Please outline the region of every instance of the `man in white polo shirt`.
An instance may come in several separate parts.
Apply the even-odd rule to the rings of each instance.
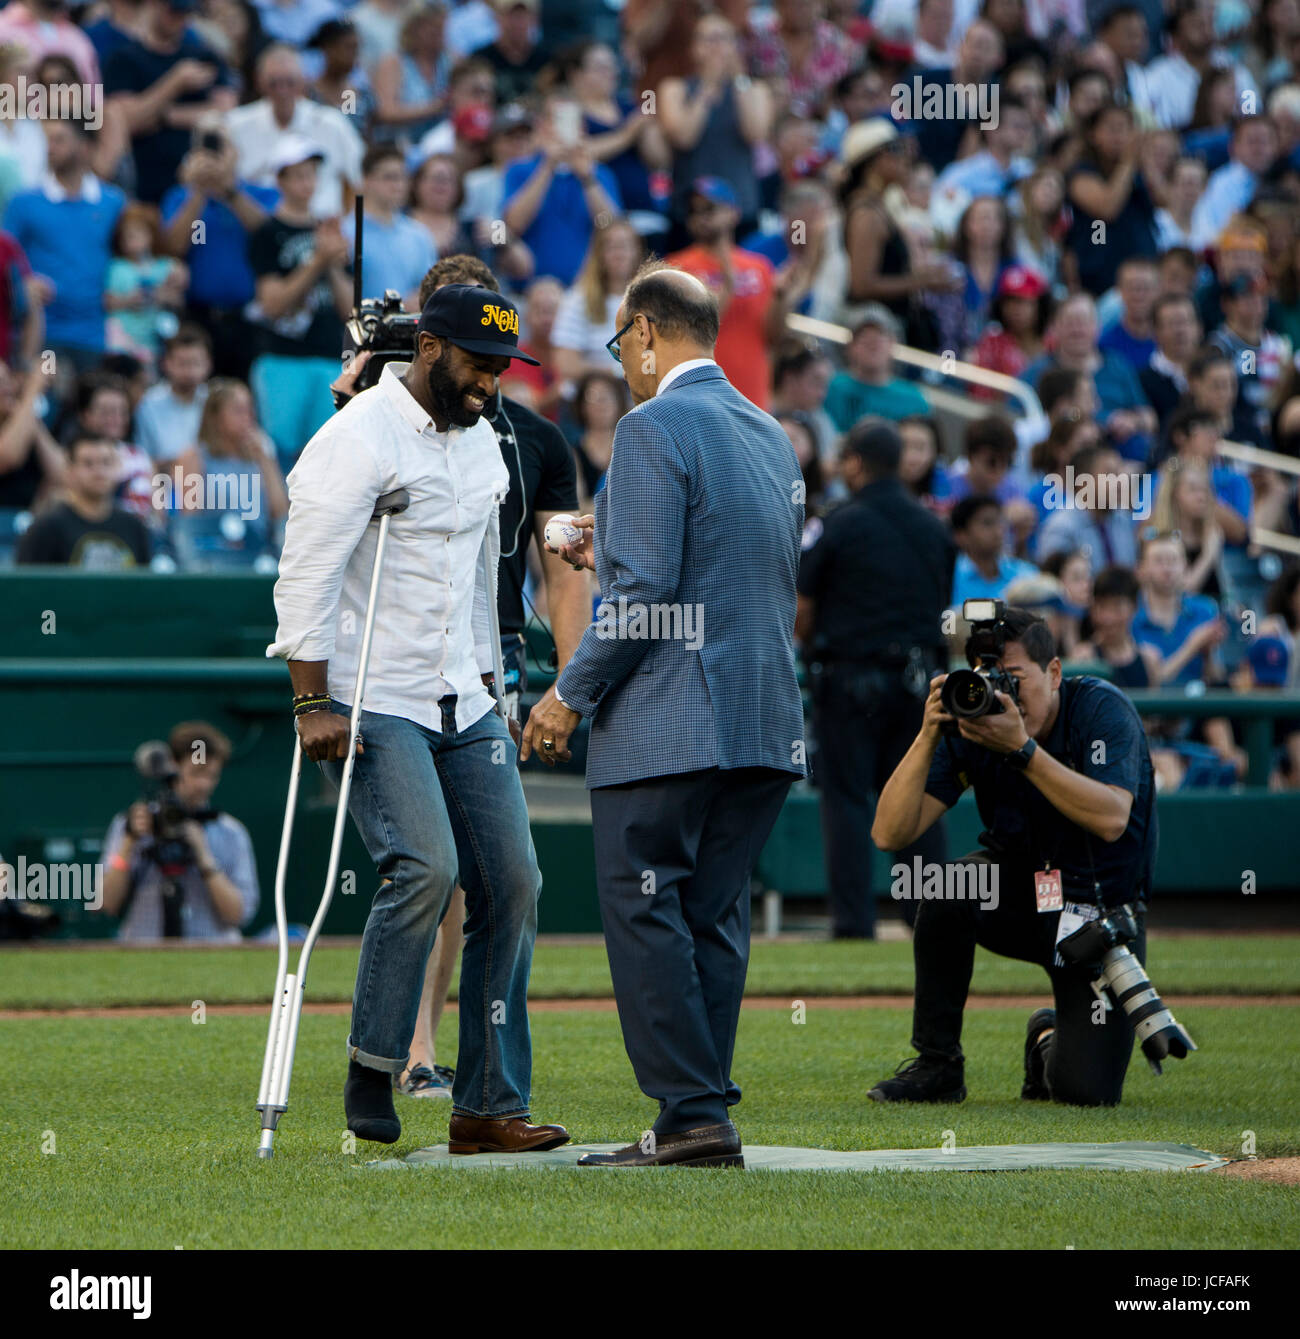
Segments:
[[[232,110],[226,115],[225,128],[236,150],[238,178],[261,186],[276,186],[275,165],[281,155],[283,139],[293,134],[320,148],[322,159],[310,211],[318,218],[338,218],[351,206],[352,194],[360,188],[364,143],[348,117],[340,109],[313,102],[307,95],[307,85],[298,53],[288,45],[272,44],[259,55],[256,69],[260,99]]]
[[[458,1055],[449,1138],[451,1153],[547,1149],[568,1141],[564,1127],[529,1123],[531,1052],[526,1000],[541,883],[512,738],[485,685],[493,660],[490,617],[499,553],[498,508],[509,486],[495,432],[481,416],[511,358],[533,361],[518,351],[519,313],[501,294],[468,285],[449,285],[436,291],[421,311],[414,362],[387,364],[377,385],[358,395],[313,436],[287,480],[291,506],[275,595],[279,627],[268,653],[288,660],[302,749],[337,781],[350,746],[349,714],[377,538],[371,517],[379,496],[404,487],[410,507],[393,518],[382,572],[349,810],[383,879],[366,924],[354,996],[345,1105],[349,1128],[362,1138],[390,1144],[400,1137],[391,1084],[406,1065],[429,953],[458,877],[467,894]]]

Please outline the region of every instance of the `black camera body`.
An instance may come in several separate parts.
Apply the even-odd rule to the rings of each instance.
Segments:
[[[161,741],[148,741],[138,747],[134,756],[135,767],[145,782],[144,801],[147,805],[153,821],[153,844],[150,854],[153,861],[169,875],[174,877],[183,872],[193,861],[193,852],[184,831],[184,824],[193,817],[175,792],[176,764],[167,745]]]
[[[963,601],[963,617],[972,625],[967,645],[967,655],[978,659],[978,667],[949,672],[941,690],[941,703],[945,711],[957,720],[943,724],[948,734],[957,733],[957,721],[975,719],[982,716],[1002,713],[1004,708],[995,694],[1002,692],[1018,703],[1018,683],[998,666],[1011,635],[1003,620],[1005,609],[1002,601],[994,599],[975,599]]]
[[[1159,1076],[1166,1058],[1181,1059],[1198,1049],[1185,1028],[1175,1018],[1153,986],[1141,963],[1127,946],[1138,937],[1138,927],[1131,907],[1123,906],[1101,914],[1058,942],[1057,950],[1063,960],[1070,965],[1096,968],[1098,973],[1092,989],[1109,1009],[1107,994],[1124,1010],[1151,1069]]]
[[[354,203],[353,310],[345,326],[352,355],[363,352],[371,354],[355,382],[354,393],[377,385],[384,366],[391,362],[409,362],[414,359],[420,316],[403,311],[402,295],[391,289],[386,290],[381,298],[362,298],[362,286],[364,247],[364,196],[358,194]]]
[[[371,356],[359,375],[355,388],[358,392],[377,384],[384,365],[390,362],[409,362],[414,358],[419,317],[403,311],[401,295],[390,289],[379,299],[363,299],[357,303],[346,327],[354,354],[367,351]]]
[[[1079,965],[1099,962],[1110,949],[1133,942],[1139,933],[1131,908],[1124,906],[1086,923],[1070,935],[1060,941],[1057,949],[1067,962]]]

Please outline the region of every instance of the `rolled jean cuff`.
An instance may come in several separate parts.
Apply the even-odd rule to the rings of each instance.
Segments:
[[[350,1036],[346,1046],[347,1055],[350,1061],[355,1061],[364,1066],[381,1071],[399,1074],[405,1069],[409,1059],[409,1055],[402,1059],[390,1059],[374,1056],[361,1050],[353,1045]]]
[[[488,1120],[506,1120],[518,1117],[527,1117],[530,1113],[531,1107],[522,1107],[505,1112],[478,1112],[452,1103],[452,1114],[464,1116],[475,1119]]]

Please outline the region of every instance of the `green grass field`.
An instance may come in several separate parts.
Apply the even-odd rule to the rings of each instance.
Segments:
[[[446,1141],[447,1104],[398,1099],[405,1133],[397,1146],[345,1152],[341,1091],[345,1016],[304,1017],[291,1096],[271,1163],[258,1161],[255,1103],[266,1019],[211,1011],[202,1026],[191,1022],[190,1002],[264,1002],[273,983],[274,954],[260,951],[45,951],[0,953],[0,1009],[166,1003],[186,1010],[163,1018],[0,1018],[0,1248],[444,1247],[1040,1247],[1293,1248],[1300,1244],[1300,1190],[1197,1173],[1024,1172],[1019,1174],[537,1171],[364,1170],[363,1161]],[[865,1100],[866,1089],[908,1053],[909,1011],[891,1007],[837,1008],[817,996],[904,992],[910,987],[908,944],[756,943],[750,993],[806,999],[806,1023],[794,1024],[787,1010],[749,1009],[742,1018],[735,1075],[746,1091],[736,1117],[747,1142],[849,1149],[936,1146],[950,1129],[960,1145],[1061,1140],[1177,1140],[1236,1157],[1249,1130],[1260,1157],[1300,1154],[1299,1007],[1292,1001],[1235,1007],[1188,1005],[1177,1010],[1202,1049],[1158,1078],[1136,1057],[1121,1108],[1092,1112],[1017,1101],[1025,1007],[970,1010],[965,1035],[969,1097],[962,1106],[885,1108]],[[613,1013],[574,1006],[534,1012],[534,1116],[564,1122],[579,1143],[633,1139],[652,1120],[652,1105],[636,1090]],[[1154,935],[1149,968],[1163,993],[1300,994],[1300,940],[1285,938],[1162,938]],[[601,946],[539,944],[534,995],[568,998],[603,996],[609,987]],[[1042,973],[980,953],[976,992],[1042,995]],[[356,950],[329,948],[312,963],[309,1000],[346,999]],[[446,1017],[440,1058],[454,1060],[455,1014]]]
[[[123,954],[120,950],[46,949],[0,953],[0,1009],[179,1004],[192,1002],[261,1004],[268,1001],[275,977],[274,950],[196,948]],[[911,942],[861,943],[756,939],[753,945],[746,994],[804,996],[910,994],[913,982]],[[1158,987],[1165,994],[1210,993],[1239,995],[1300,994],[1300,937],[1257,935],[1227,937],[1171,935],[1155,933],[1148,964]],[[597,940],[589,943],[541,943],[535,958],[530,991],[531,998],[608,998],[612,991],[604,945]],[[979,951],[973,987],[976,994],[1046,994],[1046,978],[1039,968]],[[356,947],[322,947],[312,955],[307,999],[320,1002],[350,1000],[357,959]]]

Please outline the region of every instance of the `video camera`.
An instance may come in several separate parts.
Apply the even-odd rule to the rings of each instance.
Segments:
[[[941,690],[941,703],[945,711],[958,720],[968,720],[1005,711],[996,695],[999,691],[1007,694],[1014,702],[1018,702],[1018,685],[1016,680],[997,666],[1012,635],[1003,620],[1005,606],[1000,599],[968,599],[963,602],[963,617],[971,626],[967,647],[967,658],[978,657],[978,667],[971,669],[959,669],[948,674]],[[947,733],[956,733],[958,724],[954,721],[943,723]]]
[[[174,785],[178,769],[167,744],[158,739],[142,743],[135,752],[133,761],[137,771],[145,782],[144,801],[147,805],[153,821],[153,845],[149,852],[151,858],[169,878],[178,878],[193,861],[193,852],[184,832],[184,824],[194,817],[177,796]]]
[[[1150,1066],[1158,1076],[1161,1072],[1161,1061],[1171,1055],[1179,1059],[1198,1049],[1187,1032],[1167,1008],[1152,985],[1142,965],[1127,947],[1139,934],[1131,907],[1124,906],[1088,922],[1060,941],[1057,947],[1062,959],[1074,965],[1100,964],[1100,977],[1093,985],[1094,992],[1110,1007],[1102,990],[1108,989],[1127,1015]]]
[[[355,387],[357,393],[377,384],[384,365],[390,362],[410,362],[414,356],[419,317],[402,310],[402,295],[394,290],[386,290],[381,299],[364,299],[362,295],[364,198],[358,194],[355,204],[354,309],[346,325],[351,353],[369,352],[371,356],[359,375]]]

